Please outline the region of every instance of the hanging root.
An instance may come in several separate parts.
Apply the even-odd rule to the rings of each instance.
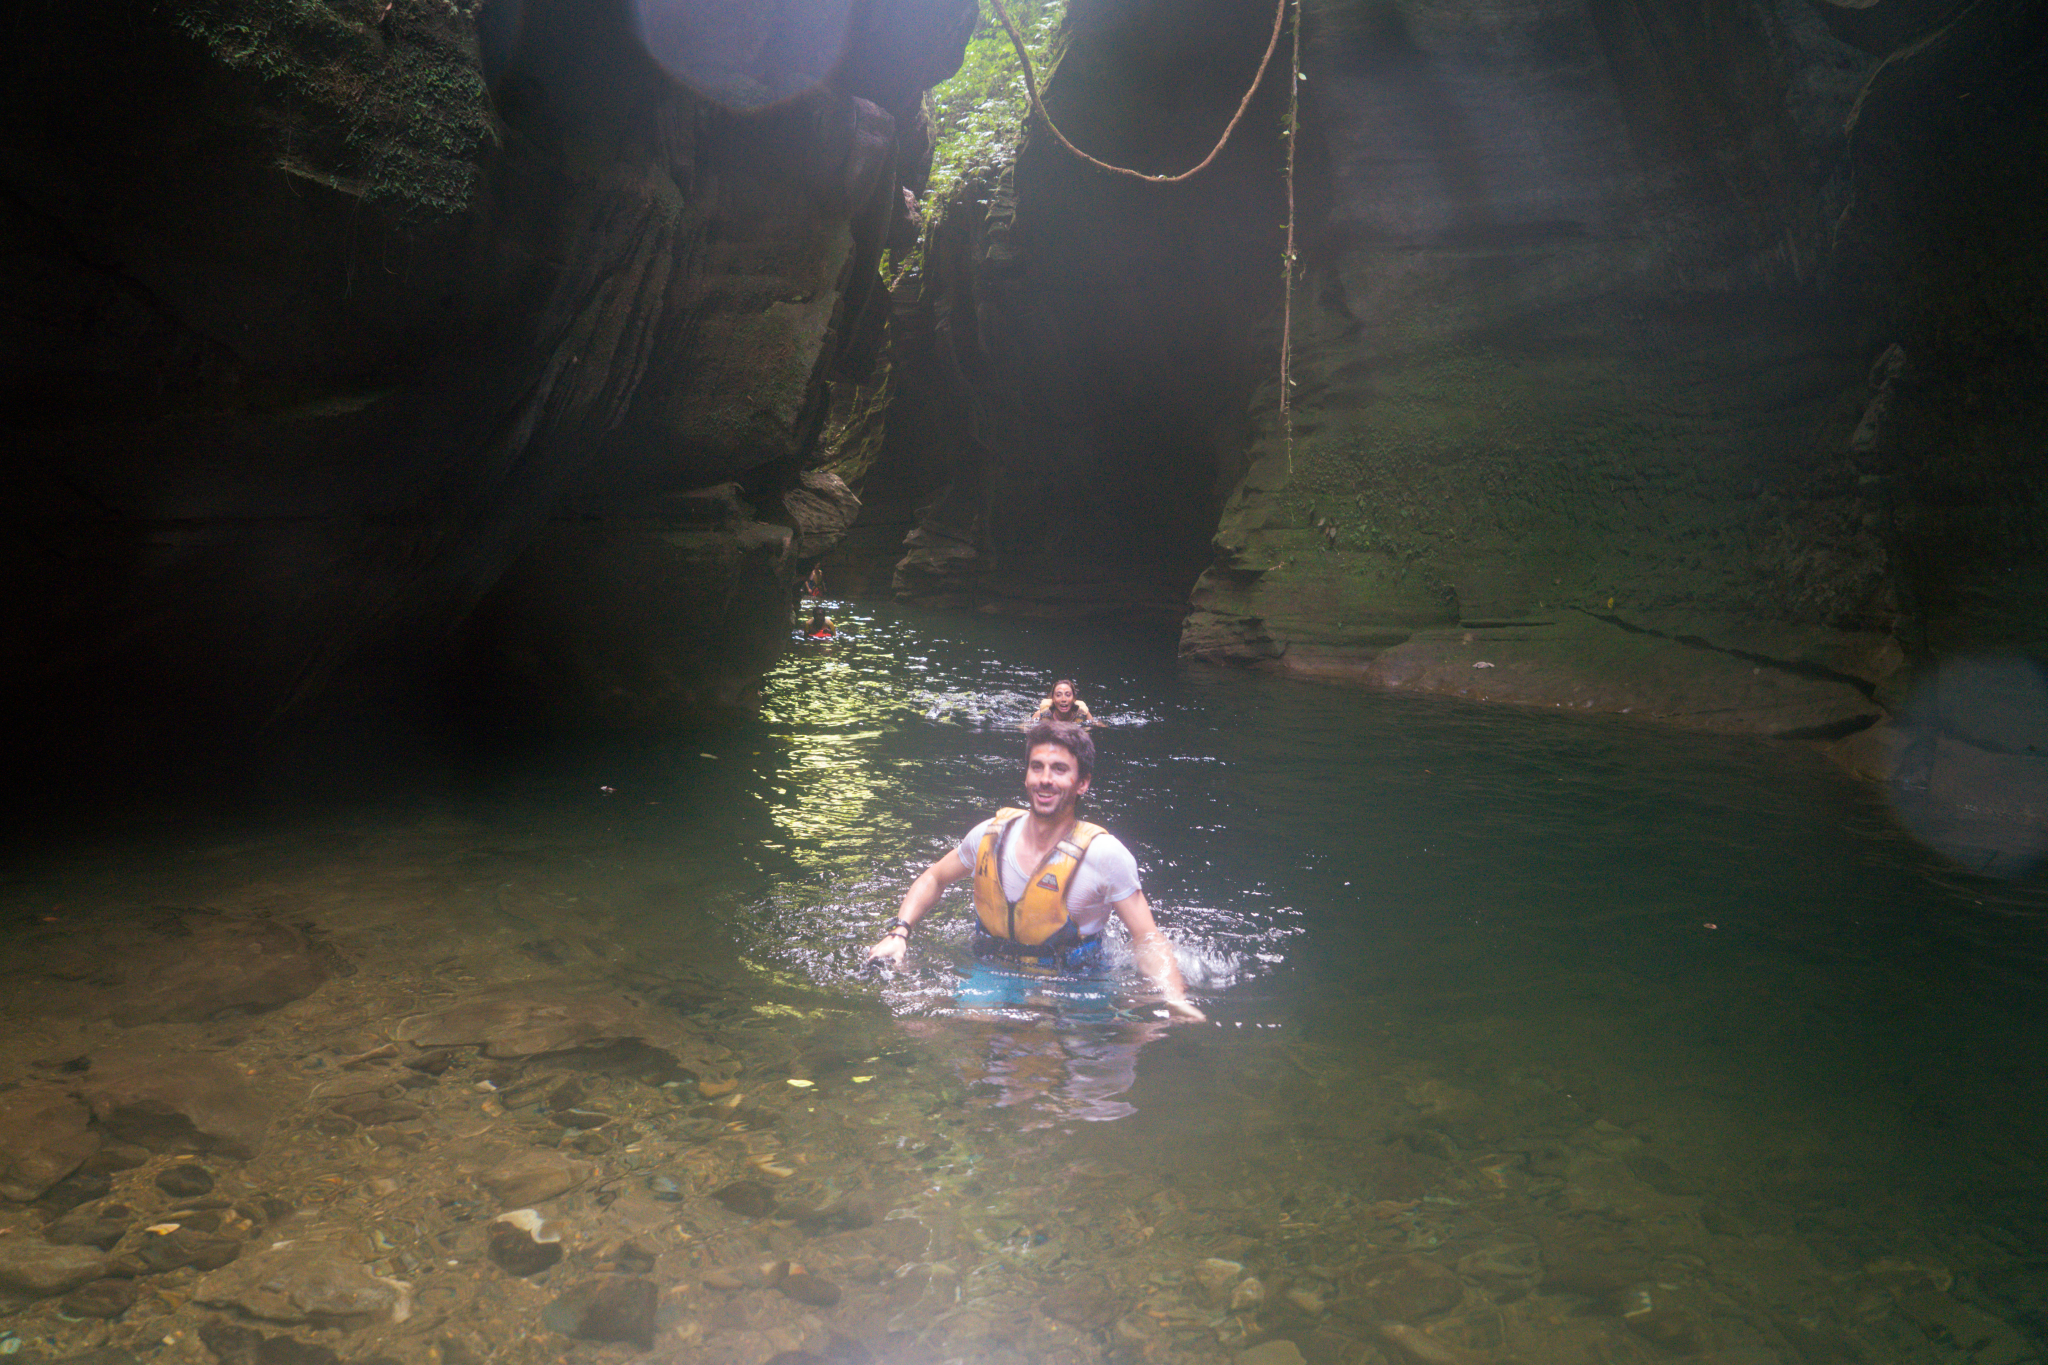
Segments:
[[[1283,260],[1283,320],[1279,366],[1279,414],[1287,471],[1291,479],[1293,437],[1290,394],[1291,308],[1296,256],[1295,145],[1298,138],[1298,90],[1301,79],[1301,27],[1300,0],[1277,0],[1272,33],[1256,74],[1217,143],[1201,161],[1187,171],[1174,175],[1154,175],[1107,163],[1081,150],[1056,126],[1042,100],[1034,67],[1024,41],[1001,0],[989,0],[996,16],[1008,34],[1019,59],[1030,106],[1063,148],[1083,161],[1102,170],[1152,184],[1173,184],[1189,180],[1214,162],[1239,126],[1272,61],[1290,10],[1293,16],[1292,58],[1284,133],[1287,143],[1285,173],[1287,208],[1286,239]]]
[[[1031,106],[1062,146],[1076,157],[1100,169],[1149,183],[1170,184],[1186,181],[1208,167],[1219,155],[1240,123],[1261,83],[1276,50],[1290,3],[1298,4],[1298,0],[1278,0],[1272,34],[1266,51],[1247,91],[1216,145],[1197,165],[1177,175],[1152,175],[1101,161],[1077,148],[1057,127],[1043,103],[1034,69],[1023,40],[1001,0],[989,0],[996,15],[1009,36],[1020,60],[1024,81]]]
[[[1295,269],[1296,203],[1295,190],[1296,156],[1299,128],[1299,86],[1301,82],[1300,46],[1301,40],[1300,0],[1291,0],[1293,15],[1292,54],[1285,135],[1287,143],[1285,173],[1287,211],[1286,240],[1283,261],[1283,320],[1279,364],[1279,415],[1287,475],[1291,481],[1293,471],[1293,433],[1291,417],[1291,308]]]

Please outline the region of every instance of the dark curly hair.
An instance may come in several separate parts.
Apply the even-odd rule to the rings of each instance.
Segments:
[[[1095,759],[1095,746],[1085,728],[1072,722],[1052,720],[1040,720],[1031,727],[1026,736],[1026,758],[1038,745],[1050,743],[1065,748],[1073,755],[1079,775],[1084,779],[1091,778]]]

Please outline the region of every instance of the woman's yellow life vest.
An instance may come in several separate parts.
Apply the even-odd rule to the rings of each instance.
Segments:
[[[1002,888],[1000,868],[1003,845],[1018,819],[1027,813],[1019,808],[1002,808],[982,837],[977,855],[973,883],[976,908],[982,929],[996,938],[1031,947],[1044,944],[1072,922],[1065,902],[1067,893],[1093,839],[1104,832],[1100,826],[1078,820],[1067,838],[1060,839],[1029,877],[1023,896],[1013,904]]]

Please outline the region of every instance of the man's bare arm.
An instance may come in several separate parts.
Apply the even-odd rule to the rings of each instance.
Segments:
[[[1186,999],[1186,988],[1171,945],[1156,924],[1143,891],[1139,890],[1112,905],[1130,934],[1139,971],[1159,990],[1165,1007],[1176,1017],[1199,1022],[1206,1021],[1206,1015]]]
[[[961,865],[956,851],[949,851],[921,873],[907,890],[895,917],[913,927],[935,906],[946,888],[966,877],[969,871]],[[892,967],[901,966],[907,953],[908,931],[892,929],[870,948],[869,960],[882,962]]]

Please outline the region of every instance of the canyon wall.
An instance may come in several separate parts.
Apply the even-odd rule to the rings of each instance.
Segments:
[[[842,0],[805,8],[656,0],[183,0],[135,11],[31,9],[7,59],[0,237],[8,245],[5,408],[16,440],[7,650],[49,756],[234,744],[300,716],[364,705],[418,711],[455,688],[517,721],[652,727],[737,711],[786,640],[792,579],[827,554],[838,587],[1014,614],[1156,623],[1190,659],[1851,744],[1874,772],[1905,757],[1890,719],[1918,710],[1960,736],[1980,687],[1923,685],[1960,659],[2020,660],[1966,675],[2022,680],[2048,650],[2048,541],[2041,512],[2048,282],[2042,2],[1584,0],[1448,6],[1425,0],[1316,0],[1304,6],[1291,428],[1277,420],[1287,46],[1215,165],[1185,185],[1144,184],[1082,164],[1032,127],[1012,165],[920,206],[931,150],[922,91],[954,69],[976,16],[969,0]],[[1209,151],[1251,82],[1274,17],[1264,0],[1074,0],[1047,101],[1071,137],[1103,159],[1151,173],[1182,171]]]
[[[2047,656],[2048,541],[2041,504],[2047,216],[2038,177],[2048,36],[2041,4],[1666,3],[1632,0],[1446,5],[1424,0],[1319,0],[1304,7],[1291,429],[1278,420],[1279,78],[1202,194],[1122,181],[1080,164],[1033,127],[1012,171],[944,205],[915,294],[899,300],[890,428],[862,492],[910,537],[893,566],[898,595],[1010,611],[1128,610],[1130,603],[1089,593],[1087,573],[1137,546],[1160,586],[1191,585],[1180,648],[1187,658],[1556,708],[1634,713],[1699,728],[1830,739],[1883,730],[1945,659],[1980,653]],[[1201,155],[1242,91],[1272,11],[1254,2],[1186,11],[1124,0],[1077,0],[1047,103],[1080,145],[1118,164],[1177,171]]]
[[[5,653],[53,749],[70,755],[236,744],[283,719],[336,706],[411,704],[465,675],[481,694],[584,722],[672,721],[734,704],[786,637],[789,586],[853,516],[845,488],[804,474],[830,375],[860,375],[878,351],[886,312],[877,261],[929,156],[921,92],[954,69],[975,16],[971,0],[851,0],[787,12],[724,0],[496,0],[484,7],[437,0],[180,0],[160,6],[30,7],[0,83],[10,135],[0,161],[0,230],[8,247],[5,405],[18,447],[7,478],[17,529],[5,552],[17,599]],[[607,615],[618,593],[644,586],[663,610]]]

